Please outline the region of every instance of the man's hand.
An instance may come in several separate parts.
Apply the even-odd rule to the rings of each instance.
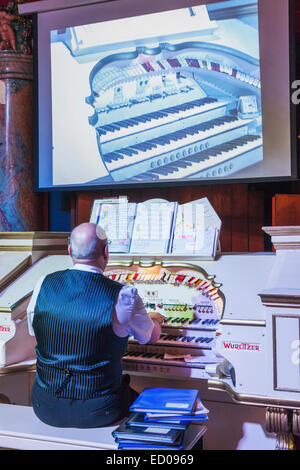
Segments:
[[[150,319],[155,321],[161,326],[165,318],[164,316],[157,312],[149,312],[149,317],[152,318]]]

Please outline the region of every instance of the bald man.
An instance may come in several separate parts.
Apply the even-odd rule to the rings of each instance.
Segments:
[[[129,385],[129,375],[122,376],[121,360],[127,348],[128,335],[132,335],[141,344],[156,342],[160,338],[163,316],[155,312],[148,314],[136,289],[111,280],[103,275],[109,256],[106,234],[99,226],[89,223],[78,225],[71,233],[68,250],[73,262],[72,268],[50,274],[40,279],[35,288],[27,310],[29,334],[35,335],[37,343],[36,349],[37,361],[36,379],[33,386],[31,399],[34,412],[40,420],[47,424],[58,427],[69,427],[88,428],[108,425],[128,414],[130,405],[138,395]]]

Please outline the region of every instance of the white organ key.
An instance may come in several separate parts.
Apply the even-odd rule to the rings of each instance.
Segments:
[[[243,152],[246,152],[251,150],[262,145],[262,139],[260,138],[255,141],[249,142],[246,144],[242,145],[237,148],[233,150],[227,151],[222,151],[218,156],[214,156],[210,157],[204,161],[198,162],[189,162],[192,164],[186,168],[178,168],[178,171],[171,173],[171,171],[169,175],[158,175],[160,180],[169,179],[175,179],[187,177],[193,174],[206,169],[212,167],[229,159],[235,157],[239,155]],[[176,162],[173,163],[176,165]]]
[[[214,109],[226,104],[229,102],[223,101],[216,102],[208,103],[202,105],[198,105],[190,109],[180,111],[176,114],[172,113],[164,117],[154,118],[150,121],[144,123],[140,123],[131,127],[126,128],[122,128],[119,130],[111,131],[107,131],[105,135],[101,135],[100,139],[102,143],[108,142],[114,139],[118,139],[135,133],[137,132],[141,132],[148,129],[165,124],[177,121],[179,119],[184,119],[184,118],[198,114],[199,112],[203,113]]]
[[[175,141],[168,144],[157,144],[157,147],[149,150],[143,151],[138,151],[138,153],[131,156],[124,155],[124,158],[116,160],[111,162],[107,162],[107,168],[111,171],[127,166],[131,164],[137,163],[150,158],[151,157],[158,156],[162,153],[173,151],[182,146],[194,143],[207,138],[226,131],[232,129],[239,127],[242,125],[246,125],[251,120],[245,120],[237,119],[236,121],[228,122],[214,126],[210,129],[206,131],[200,131],[194,134]]]

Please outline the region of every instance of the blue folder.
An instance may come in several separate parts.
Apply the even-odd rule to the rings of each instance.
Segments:
[[[189,422],[178,419],[174,420],[175,421],[165,419],[160,421],[155,419],[147,419],[146,421],[146,416],[142,413],[133,413],[129,418],[126,423],[128,426],[147,427],[151,426],[154,427],[160,427],[164,424],[168,425],[170,428],[175,429],[186,430],[189,424]]]
[[[145,414],[144,418],[147,423],[152,425],[153,422],[158,423],[162,426],[164,422],[167,426],[173,427],[172,422],[180,420],[180,422],[187,422],[187,423],[191,421],[196,422],[208,421],[208,417],[205,413],[204,415],[180,415],[165,417],[149,417]]]
[[[131,406],[129,411],[136,412],[163,412],[171,414],[175,412],[183,414],[191,413],[194,409],[199,390],[189,389],[154,388],[153,388],[143,390],[141,393]]]

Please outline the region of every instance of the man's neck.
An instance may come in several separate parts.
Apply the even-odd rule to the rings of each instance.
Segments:
[[[103,269],[97,265],[95,264],[77,263],[75,263],[71,269],[84,270],[84,271],[93,272],[103,273]]]
[[[101,258],[95,259],[89,259],[87,258],[83,259],[79,259],[72,257],[73,264],[75,265],[75,264],[83,266],[91,267],[99,269],[102,273],[105,270],[107,263],[105,259],[100,257]]]

